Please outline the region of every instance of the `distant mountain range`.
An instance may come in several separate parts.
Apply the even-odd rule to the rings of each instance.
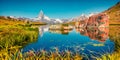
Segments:
[[[112,24],[120,24],[120,1],[112,7],[105,11],[103,12],[107,13],[108,16],[109,14],[109,23]]]
[[[4,16],[2,17],[8,18],[12,18],[18,20],[28,20],[32,21],[43,22],[49,24],[57,24],[69,22],[74,22],[78,21],[85,20],[94,15],[99,14],[97,13],[92,13],[88,15],[83,14],[80,16],[74,18],[68,19],[58,19],[50,18],[44,14],[42,10],[41,10],[38,16],[38,17],[32,19],[24,17],[20,17],[10,16]],[[112,24],[120,24],[120,2],[119,2],[112,7],[107,10],[102,12],[103,13],[107,13],[107,14],[109,17],[109,23]]]
[[[12,16],[0,16],[0,19],[4,19],[13,20],[23,21],[27,20],[32,21],[32,19],[24,17],[20,17]]]

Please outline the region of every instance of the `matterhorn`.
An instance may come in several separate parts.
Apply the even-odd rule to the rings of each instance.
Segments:
[[[41,10],[38,16],[37,20],[41,21],[39,22],[49,23],[51,19],[45,15],[44,14],[42,10]]]
[[[35,18],[35,21],[44,22],[44,23],[51,24],[62,23],[63,21],[59,19],[51,19],[42,12],[44,11],[41,10],[37,18]]]
[[[40,20],[44,19],[44,14],[42,10],[41,10],[39,14],[38,19]]]

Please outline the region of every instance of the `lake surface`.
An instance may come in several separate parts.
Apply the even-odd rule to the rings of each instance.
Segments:
[[[107,54],[107,53],[111,53],[113,52],[115,47],[114,46],[114,42],[110,41],[108,34],[109,34],[109,28],[98,28],[100,29],[96,28],[90,29],[74,28],[71,30],[49,30],[49,26],[40,26],[39,29],[39,33],[38,40],[35,42],[29,44],[22,48],[23,52],[28,52],[29,50],[33,50],[37,51],[43,49],[47,51],[54,51],[56,47],[57,48],[59,49],[59,52],[63,52],[67,50],[71,51],[73,53],[77,52],[78,53],[83,56],[84,56],[84,59],[88,59],[87,58],[91,59],[93,58],[92,56],[100,57],[100,55]]]

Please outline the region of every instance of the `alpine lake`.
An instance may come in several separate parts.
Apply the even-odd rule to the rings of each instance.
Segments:
[[[53,51],[52,52],[56,51],[56,48],[60,54],[61,54],[66,51],[70,51],[73,55],[77,53],[78,54],[82,55],[83,56],[83,60],[92,59],[94,59],[94,57],[98,57],[98,58],[103,55],[106,54],[111,54],[115,51],[116,47],[115,49],[115,44],[114,40],[110,40],[114,38],[112,37],[116,37],[115,33],[113,31],[113,29],[119,29],[119,27],[117,28],[113,26],[109,28],[93,28],[87,29],[81,28],[77,28],[73,26],[73,29],[70,29],[66,30],[68,29],[63,30],[57,29],[59,30],[55,29],[49,29],[49,26],[47,25],[45,26],[41,26],[39,27],[39,31],[38,40],[32,43],[28,44],[22,48],[22,52],[24,53],[29,51],[32,50],[36,51],[37,52],[41,50],[45,50],[45,51],[49,52]],[[115,36],[114,36],[110,34],[114,34]],[[120,34],[119,35],[120,37]],[[118,38],[118,35],[117,36]]]

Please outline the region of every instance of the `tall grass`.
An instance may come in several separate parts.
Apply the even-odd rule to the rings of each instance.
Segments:
[[[23,53],[20,51],[15,49],[15,50],[14,54],[13,52],[5,51],[4,49],[4,54],[1,56],[0,54],[0,60],[80,60],[83,58],[78,54],[73,55],[72,52],[71,52],[67,50],[65,52],[61,53],[57,50],[53,52],[52,51],[50,52],[44,51],[46,50],[41,50],[37,52],[30,50],[29,52]]]
[[[97,58],[97,60],[120,60],[120,51],[116,51],[118,52],[114,52],[113,54],[106,54],[101,56],[101,58]]]
[[[24,46],[29,43],[36,41],[37,41],[38,35],[38,28],[34,27],[33,27],[29,24],[25,23],[21,21],[16,21],[10,20],[6,19],[8,20],[0,19],[0,58],[4,60],[15,60],[13,59],[17,56],[13,56],[13,55],[18,53],[20,48]]]
[[[23,45],[24,43],[36,41],[38,36],[38,33],[36,28],[32,29],[34,28],[29,28],[25,30],[26,29],[22,30],[24,29],[15,28],[17,27],[13,28],[2,28],[1,32],[2,31],[0,34],[0,48],[11,47],[12,46],[19,45]],[[33,30],[35,31],[30,31]]]

